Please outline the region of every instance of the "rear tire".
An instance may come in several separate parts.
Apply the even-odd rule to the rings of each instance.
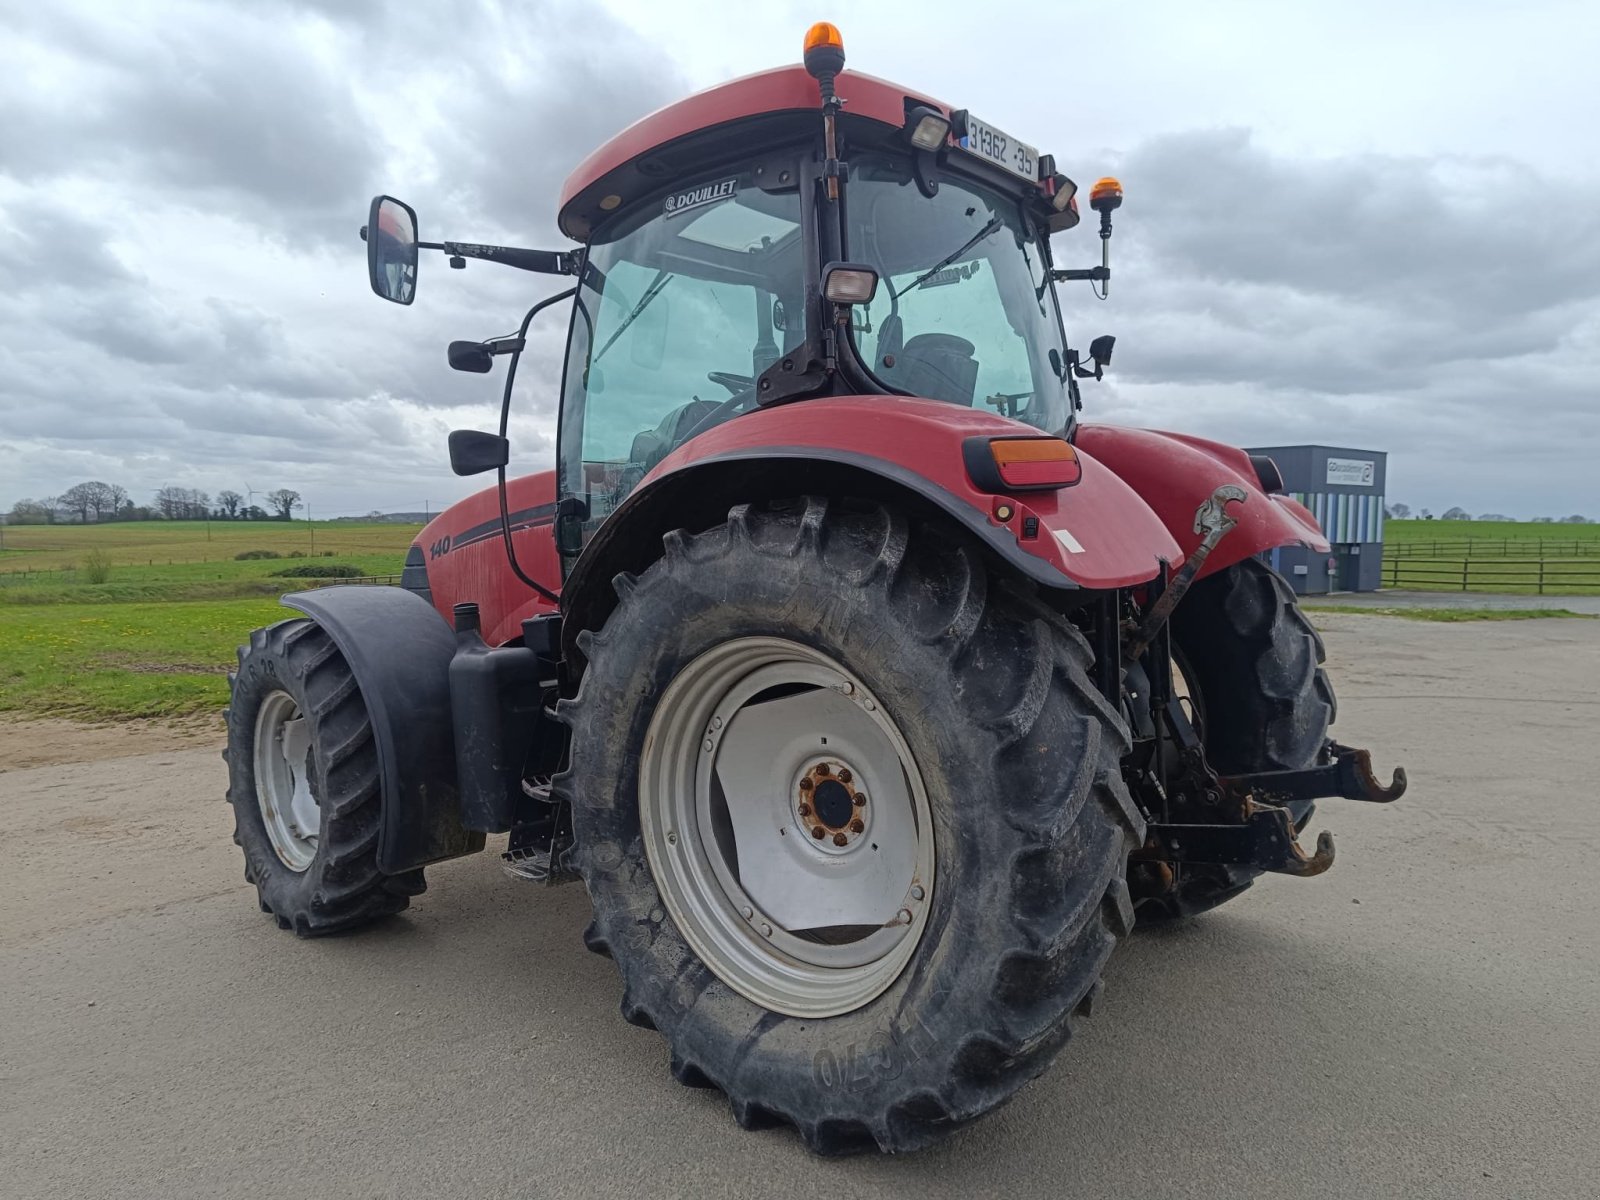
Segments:
[[[741,1127],[790,1123],[817,1154],[912,1150],[991,1110],[1046,1067],[1070,1035],[1069,1016],[1095,999],[1102,965],[1132,923],[1124,871],[1144,825],[1122,782],[1119,763],[1128,746],[1126,728],[1088,679],[1090,649],[1076,629],[989,570],[982,556],[946,527],[911,529],[903,515],[881,507],[811,499],[764,509],[735,507],[726,523],[696,536],[667,534],[665,556],[640,577],[618,577],[619,604],[599,635],[579,637],[589,664],[577,699],[561,707],[573,730],[572,767],[556,784],[573,805],[578,861],[595,909],[588,946],[615,959],[622,976],[624,1018],[663,1033],[680,1083],[722,1088]],[[926,797],[937,862],[914,950],[875,994],[833,999],[814,1016],[784,1015],[746,993],[770,995],[709,950],[710,966],[674,920],[677,873],[640,811],[658,811],[664,776],[648,767],[661,749],[646,739],[664,697],[733,647],[780,640],[836,663],[863,708],[873,698],[898,731]],[[712,930],[763,949],[761,911]],[[716,724],[681,749],[689,759],[721,753]],[[685,822],[675,831],[678,841],[712,846],[703,826]],[[670,876],[665,893],[652,865],[652,855]]]
[[[1316,766],[1337,708],[1332,687],[1321,665],[1326,656],[1322,640],[1302,612],[1288,581],[1257,559],[1248,559],[1196,583],[1174,612],[1172,627],[1175,656],[1197,699],[1198,721],[1208,761],[1220,776]],[[1248,867],[1194,864],[1177,867],[1174,891],[1138,900],[1139,919],[1146,922],[1198,915],[1244,892],[1262,872]],[[1314,803],[1306,801],[1289,806],[1298,824],[1308,819]]]
[[[256,886],[262,911],[273,916],[279,927],[306,937],[345,931],[403,910],[426,887],[421,869],[387,877],[376,866],[381,813],[379,769],[368,712],[349,666],[328,635],[312,621],[300,617],[251,632],[249,645],[238,649],[239,666],[227,712],[229,784],[227,796],[236,816],[234,839],[245,854],[245,879]]]

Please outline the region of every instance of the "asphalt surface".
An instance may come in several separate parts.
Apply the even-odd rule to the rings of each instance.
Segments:
[[[176,749],[0,772],[0,1192],[4,1197],[525,1196],[1594,1197],[1600,1177],[1600,904],[1593,762],[1600,623],[1565,621],[1448,625],[1322,614],[1342,701],[1339,734],[1411,769],[1412,793],[1391,807],[1325,801],[1314,824],[1337,832],[1339,862],[1321,879],[1270,878],[1219,912],[1170,930],[1137,934],[1110,964],[1104,1001],[1052,1069],[1005,1108],[933,1150],[904,1158],[811,1159],[790,1131],[739,1132],[719,1096],[675,1084],[659,1037],[621,1022],[614,966],[581,948],[587,898],[577,886],[548,891],[506,879],[488,855],[439,867],[411,912],[362,935],[305,943],[276,930],[242,882],[216,748]],[[11,723],[13,742],[70,738],[69,728]]]

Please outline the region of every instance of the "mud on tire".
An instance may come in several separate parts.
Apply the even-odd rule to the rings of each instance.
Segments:
[[[685,1085],[720,1087],[741,1127],[791,1123],[814,1152],[909,1151],[997,1106],[1045,1068],[1070,1035],[1069,1018],[1098,995],[1100,969],[1133,920],[1124,874],[1127,855],[1142,839],[1143,823],[1122,782],[1119,764],[1128,747],[1126,728],[1087,677],[1091,651],[1072,626],[989,569],[981,555],[947,527],[911,527],[902,514],[876,505],[812,499],[760,508],[735,507],[724,524],[698,535],[668,534],[663,557],[640,577],[618,577],[619,604],[600,633],[578,641],[589,662],[578,698],[561,708],[573,731],[572,766],[556,786],[573,803],[578,862],[595,908],[587,944],[614,958],[622,976],[624,1018],[660,1031],[669,1042],[672,1073]],[[666,913],[640,834],[640,749],[657,700],[682,668],[714,645],[750,636],[778,636],[816,648],[856,674],[894,716],[927,786],[938,865],[926,928],[907,966],[878,997],[841,1016],[802,1019],[769,1011],[725,984],[697,957]]]
[[[1303,614],[1291,587],[1279,574],[1258,560],[1248,559],[1197,583],[1176,609],[1172,623],[1175,652],[1186,677],[1197,692],[1201,730],[1208,760],[1219,775],[1297,769],[1316,765],[1337,710],[1334,693],[1322,666],[1326,654],[1322,639]],[[1246,867],[1189,865],[1180,869],[1175,892],[1139,900],[1139,920],[1147,921],[1197,915],[1245,891],[1261,872]],[[1298,823],[1305,822],[1314,805],[1307,801],[1289,806]]]
[[[367,710],[350,668],[330,638],[313,620],[292,619],[252,632],[249,645],[238,648],[239,665],[227,711],[229,785],[227,796],[235,815],[234,841],[245,853],[245,879],[256,886],[262,911],[272,915],[279,926],[306,938],[351,929],[407,908],[410,897],[426,889],[421,869],[385,877],[376,862],[380,820],[379,766]],[[287,694],[310,727],[310,786],[320,808],[320,827],[314,857],[303,870],[293,870],[273,846],[257,794],[254,742],[262,703],[277,694]]]

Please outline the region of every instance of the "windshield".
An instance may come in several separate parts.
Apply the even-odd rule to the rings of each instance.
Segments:
[[[687,184],[655,203],[602,229],[589,247],[569,342],[561,435],[562,494],[585,497],[590,510],[585,533],[611,512],[658,462],[700,428],[752,405],[755,378],[804,340],[803,272],[797,168],[779,172],[769,158],[760,169],[763,180],[782,174],[783,187],[770,191],[757,184],[754,171],[729,172]]]
[[[911,394],[996,411],[1050,432],[1063,431],[1071,420],[1061,328],[1038,239],[1015,198],[950,172],[943,175],[933,198],[922,195],[908,161],[863,153],[852,158],[847,194],[847,242],[849,259],[876,267],[881,280],[872,304],[856,308],[853,327],[858,356],[886,385]]]

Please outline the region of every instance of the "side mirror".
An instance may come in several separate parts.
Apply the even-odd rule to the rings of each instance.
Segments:
[[[452,470],[459,476],[468,476],[505,467],[509,460],[509,440],[496,434],[474,430],[456,430],[450,432],[448,439],[449,453]]]
[[[493,365],[491,352],[484,343],[471,341],[452,341],[448,348],[448,359],[450,367],[455,370],[476,373],[489,373]]]
[[[1090,358],[1100,368],[1108,367],[1111,363],[1114,345],[1116,340],[1115,335],[1102,335],[1095,338],[1090,342],[1088,351]]]
[[[370,206],[368,223],[362,232],[367,244],[369,280],[374,292],[383,299],[405,305],[412,303],[415,291],[418,256],[417,222],[414,210],[399,200],[385,195],[374,198]]]

